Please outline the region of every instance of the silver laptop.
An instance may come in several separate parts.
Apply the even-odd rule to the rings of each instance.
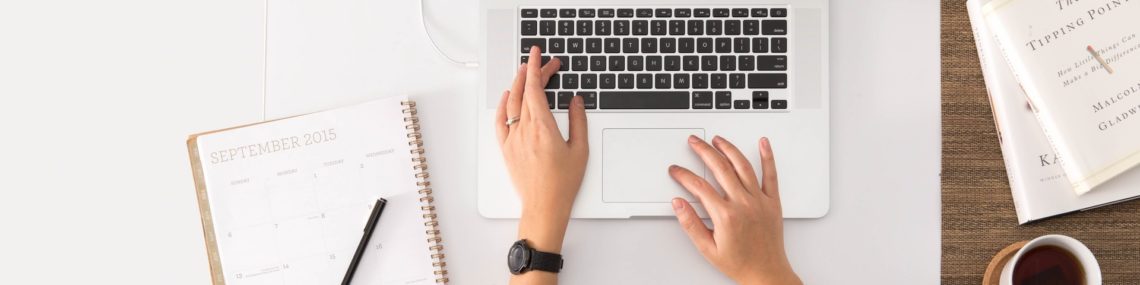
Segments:
[[[695,198],[669,178],[666,168],[673,163],[691,169],[716,185],[712,174],[689,148],[686,139],[691,134],[708,140],[717,134],[735,143],[759,170],[758,140],[764,136],[771,138],[779,169],[783,216],[789,218],[818,218],[828,213],[830,173],[828,58],[828,1],[749,0],[743,1],[725,0],[706,5],[698,1],[565,1],[483,0],[481,6],[483,92],[476,105],[478,112],[478,210],[486,218],[518,218],[521,207],[504,166],[492,122],[501,92],[508,86],[519,63],[525,62],[531,45],[543,47],[544,61],[557,56],[564,64],[547,87],[546,98],[565,137],[567,128],[566,108],[574,94],[586,98],[591,150],[584,181],[573,210],[573,218],[625,218],[645,216],[672,216],[671,197],[683,197],[695,203]]]

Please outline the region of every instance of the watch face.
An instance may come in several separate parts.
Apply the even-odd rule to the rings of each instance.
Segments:
[[[508,259],[508,266],[511,272],[517,274],[521,274],[529,262],[529,253],[523,244],[515,243],[510,249]]]

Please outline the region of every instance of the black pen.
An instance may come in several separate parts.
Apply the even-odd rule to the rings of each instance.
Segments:
[[[386,204],[386,200],[380,197],[376,202],[365,226],[363,236],[360,241],[342,282],[342,285],[349,285],[358,266],[360,261],[363,256],[375,228],[375,226]]]

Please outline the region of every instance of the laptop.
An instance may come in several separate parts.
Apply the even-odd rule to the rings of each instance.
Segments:
[[[760,172],[758,142],[761,137],[771,138],[777,162],[784,218],[819,218],[829,212],[830,118],[828,75],[828,1],[728,0],[705,3],[698,1],[571,1],[485,0],[480,3],[482,92],[474,107],[478,109],[477,176],[478,210],[486,218],[519,218],[520,204],[505,167],[495,137],[494,116],[501,91],[508,87],[519,64],[526,61],[530,45],[543,47],[544,62],[557,56],[564,64],[546,88],[546,98],[564,137],[567,130],[567,108],[573,95],[582,95],[587,106],[590,152],[585,177],[572,213],[572,218],[609,218],[616,219],[675,215],[669,203],[675,196],[698,202],[666,173],[670,164],[686,167],[716,185],[714,176],[686,144],[690,134],[709,140],[718,135],[735,143]],[[699,204],[693,205],[702,216],[706,215]]]

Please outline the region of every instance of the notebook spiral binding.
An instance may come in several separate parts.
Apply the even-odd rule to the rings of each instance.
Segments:
[[[424,153],[423,143],[415,101],[408,100],[400,102],[403,107],[405,127],[407,131],[408,145],[412,147],[411,153],[413,166],[417,180],[418,191],[420,195],[421,209],[423,213],[425,232],[428,243],[437,284],[445,284],[449,282],[447,275],[446,265],[442,242],[430,183],[427,162]]]

